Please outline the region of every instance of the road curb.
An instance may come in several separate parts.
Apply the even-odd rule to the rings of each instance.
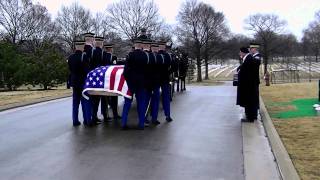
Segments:
[[[0,107],[0,112],[3,111],[9,110],[10,109],[17,108],[25,106],[33,105],[35,104],[53,100],[60,99],[64,98],[69,97],[73,94],[71,93],[67,93],[67,94],[56,96],[50,97],[46,97],[37,99],[27,102],[21,102],[15,103],[8,105],[6,105],[2,107]]]
[[[300,178],[290,158],[288,153],[281,140],[279,135],[276,130],[272,121],[268,113],[262,98],[260,96],[260,113],[265,130],[275,158],[276,162],[278,166],[279,172],[283,180],[300,180]]]

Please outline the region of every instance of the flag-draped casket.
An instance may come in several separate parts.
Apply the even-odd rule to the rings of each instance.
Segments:
[[[124,65],[119,65],[115,66],[102,66],[95,69],[88,73],[85,83],[84,89],[83,92],[83,96],[88,99],[88,95],[95,95],[116,96],[124,96],[128,98],[132,98],[132,95],[129,89],[126,81],[123,74],[124,69]]]

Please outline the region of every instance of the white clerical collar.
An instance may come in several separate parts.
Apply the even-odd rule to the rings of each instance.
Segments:
[[[244,56],[243,61],[243,63],[246,59],[246,57],[251,53],[248,53]]]

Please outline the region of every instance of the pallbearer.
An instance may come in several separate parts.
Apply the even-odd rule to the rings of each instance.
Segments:
[[[170,66],[172,61],[170,56],[165,50],[166,43],[167,42],[163,41],[159,43],[159,53],[163,59],[163,63],[165,63],[160,66],[160,75],[161,73],[160,85],[162,93],[162,103],[167,122],[171,122],[172,120],[170,112]]]
[[[83,34],[85,41],[84,51],[87,55],[88,59],[89,57],[89,62],[90,62],[93,56],[94,42],[94,35],[96,34],[89,32],[84,34]]]
[[[81,125],[80,120],[79,122],[78,116],[80,101],[82,107],[84,123],[86,125],[90,125],[91,123],[91,119],[90,106],[89,101],[82,97],[82,92],[87,74],[89,71],[89,64],[88,59],[85,53],[83,53],[85,42],[86,41],[75,41],[75,51],[68,59],[68,64],[71,76],[70,79],[70,86],[72,87],[73,91],[72,117],[73,121],[73,126],[77,126]]]
[[[90,69],[92,70],[98,67],[102,66],[103,54],[103,49],[102,51],[104,38],[102,37],[97,37],[99,36],[95,37],[95,47],[96,48],[92,49],[92,58],[90,62]],[[101,123],[101,121],[98,117],[97,112],[98,114],[98,109],[100,101],[104,101],[105,97],[104,96],[100,96],[96,95],[95,96],[91,96],[92,102],[92,119],[96,124]],[[104,113],[102,110],[101,112],[104,117]]]
[[[151,80],[150,88],[152,88],[147,91],[147,96],[146,100],[151,110],[151,120],[152,124],[157,125],[161,123],[158,120],[158,116],[160,97],[160,76],[159,65],[163,63],[163,59],[161,55],[158,52],[159,44],[158,46],[157,42],[152,42],[151,47],[151,51],[149,54],[150,65],[147,68],[148,75],[152,81]],[[148,121],[147,117],[146,118],[147,123],[149,120]]]
[[[106,61],[105,59],[106,65],[118,65],[117,57],[113,55],[113,45],[115,44],[110,43],[106,43],[104,47],[105,49]],[[107,109],[107,105],[109,104],[112,110],[113,114],[114,121],[115,120],[117,120],[121,118],[118,113],[118,97],[116,96],[109,96],[111,97],[107,97],[107,101],[105,109],[105,110],[109,111]]]
[[[142,49],[142,40],[138,39],[134,41],[135,49],[133,52],[130,52],[127,58],[127,61],[124,68],[124,75],[126,79],[129,88],[132,94],[135,94],[137,101],[137,107],[139,119],[138,129],[142,130],[144,129],[145,113],[146,109],[145,104],[145,75],[143,67],[147,63],[148,59],[148,57],[144,51]],[[131,106],[132,100],[127,98],[125,98],[125,103],[123,108],[122,121],[122,129],[128,129],[127,122],[128,114]]]

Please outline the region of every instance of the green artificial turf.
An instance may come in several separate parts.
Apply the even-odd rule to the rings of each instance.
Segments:
[[[274,118],[285,119],[293,118],[306,117],[312,117],[317,116],[317,112],[314,110],[313,105],[319,103],[318,99],[298,99],[288,103],[276,103],[271,105],[276,106],[286,106],[290,105],[295,107],[297,109],[293,110],[282,112],[272,114],[270,115]],[[320,119],[320,116],[319,117]]]

